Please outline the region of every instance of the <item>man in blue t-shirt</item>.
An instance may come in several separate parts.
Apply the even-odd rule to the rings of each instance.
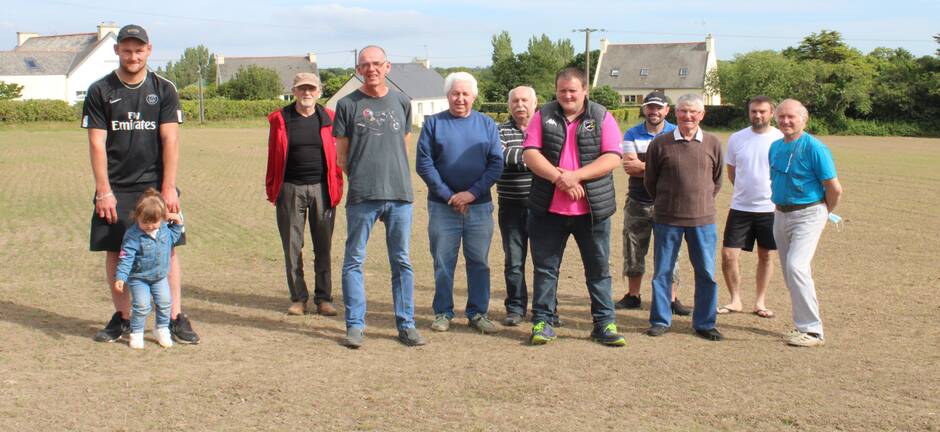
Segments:
[[[769,152],[772,200],[776,207],[773,229],[785,282],[791,294],[792,314],[796,329],[787,342],[794,346],[818,346],[824,343],[823,330],[811,267],[811,263],[816,247],[829,215],[838,204],[842,191],[830,151],[822,142],[804,131],[808,118],[808,111],[798,100],[788,99],[780,104],[775,115],[778,127],[785,137],[772,143]]]
[[[627,131],[622,144],[624,155],[622,164],[625,171],[629,176],[627,198],[624,209],[623,244],[623,275],[628,279],[628,293],[614,305],[619,309],[639,309],[641,305],[640,290],[645,269],[645,262],[649,247],[653,224],[652,218],[653,200],[645,188],[644,183],[646,152],[648,145],[655,137],[665,133],[671,133],[677,127],[666,120],[669,110],[668,99],[662,92],[654,91],[645,96],[641,109],[645,120]],[[689,315],[691,311],[676,298],[678,279],[678,273],[674,271],[673,276],[672,302],[671,306],[674,313],[678,315]]]

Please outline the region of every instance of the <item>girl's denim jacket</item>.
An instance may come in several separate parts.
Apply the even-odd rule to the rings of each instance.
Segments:
[[[129,278],[133,278],[153,282],[159,281],[167,276],[172,247],[182,234],[183,224],[169,224],[164,221],[160,226],[154,238],[142,231],[136,223],[129,227],[124,236],[116,273],[116,280],[125,281]]]

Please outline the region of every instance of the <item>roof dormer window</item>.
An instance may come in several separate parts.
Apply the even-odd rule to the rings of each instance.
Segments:
[[[641,68],[639,74],[640,76],[644,76],[644,77],[649,75],[649,68]]]
[[[610,70],[610,76],[613,77],[619,77],[620,73],[620,72],[619,68],[614,68]]]
[[[681,77],[685,77],[688,76],[688,68],[686,67],[680,67],[678,71],[678,75]]]

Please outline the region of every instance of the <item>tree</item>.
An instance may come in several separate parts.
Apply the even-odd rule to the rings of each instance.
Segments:
[[[934,36],[935,41],[939,44],[940,44],[940,34],[938,34]],[[939,47],[936,51],[935,55],[938,56],[940,56],[940,49]]]
[[[593,83],[595,78],[596,68],[600,55],[600,49],[595,50],[591,50],[590,55],[591,64],[589,68],[589,81]],[[568,63],[566,67],[574,67],[584,71],[585,63],[585,54],[582,52],[575,55],[572,61]],[[593,94],[594,90],[592,89],[591,93]]]
[[[283,88],[278,74],[273,70],[255,65],[252,65],[239,69],[231,80],[220,85],[218,90],[221,95],[231,99],[250,100],[273,99],[283,94]]]
[[[195,47],[186,48],[179,61],[175,63],[169,61],[164,69],[158,69],[158,73],[175,83],[178,89],[198,82],[200,65],[205,68],[202,75],[203,79],[212,82],[216,75],[216,69],[215,58],[204,45],[199,45]]]
[[[602,105],[610,109],[620,106],[621,96],[612,87],[606,85],[591,89],[590,98],[592,101]]]
[[[818,60],[827,63],[838,63],[846,60],[851,57],[860,57],[861,53],[857,50],[846,45],[842,40],[841,34],[836,31],[821,30],[819,33],[812,33],[803,39],[802,43],[796,48],[791,47],[784,50],[784,55],[801,61],[814,60]]]
[[[319,72],[322,85],[322,92],[321,97],[327,99],[333,96],[347,82],[354,72],[354,69],[350,68],[330,68],[326,69],[320,69]]]
[[[9,100],[18,98],[22,96],[22,92],[23,86],[15,83],[7,83],[0,80],[0,100]]]

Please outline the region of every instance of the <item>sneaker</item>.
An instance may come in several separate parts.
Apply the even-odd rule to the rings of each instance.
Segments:
[[[563,327],[567,324],[561,319],[557,315],[552,318],[551,323],[552,326],[558,328]]]
[[[193,330],[187,315],[181,312],[177,316],[177,318],[170,321],[169,329],[172,335],[173,339],[177,342],[185,344],[197,344],[201,341],[199,337]]]
[[[592,340],[608,346],[622,346],[626,345],[625,338],[617,332],[617,328],[616,324],[612,322],[603,327],[604,328],[597,327],[592,331],[591,336]]]
[[[162,347],[167,348],[172,347],[173,343],[171,335],[168,327],[162,327],[153,329],[154,337]]]
[[[398,340],[402,343],[407,346],[421,346],[426,344],[426,340],[421,336],[415,328],[406,328],[398,331]]]
[[[499,328],[484,314],[477,314],[468,320],[468,326],[484,334],[494,334],[499,332]]]
[[[431,325],[431,330],[439,332],[445,332],[449,330],[451,318],[450,318],[445,314],[436,314],[435,319]]]
[[[345,346],[352,349],[356,349],[360,348],[363,344],[364,335],[363,333],[363,329],[358,327],[351,327],[347,329],[346,336],[343,342]]]
[[[705,330],[695,330],[696,334],[701,337],[707,340],[714,341],[719,341],[723,340],[723,335],[715,328]]]
[[[514,327],[519,325],[523,322],[524,318],[522,315],[515,313],[509,313],[502,322],[503,325],[506,326]]]
[[[651,337],[658,337],[663,335],[669,331],[669,327],[664,326],[654,325],[647,330],[646,334]]]
[[[680,316],[687,316],[691,314],[692,310],[682,304],[678,298],[671,303],[671,307],[673,314]]]
[[[303,315],[306,313],[307,306],[305,301],[298,301],[292,302],[287,310],[287,314],[292,316],[296,316]]]
[[[551,325],[550,325],[544,321],[537,321],[532,328],[532,334],[529,342],[533,345],[543,345],[557,338],[556,336]]]
[[[800,332],[788,339],[788,344],[792,346],[805,347],[809,347],[820,346],[824,345],[824,340],[818,334],[810,333],[806,333]]]
[[[123,319],[120,312],[115,312],[112,316],[108,324],[101,330],[96,333],[93,339],[98,342],[107,342],[109,343],[117,341],[125,332],[129,331],[130,325],[130,321],[126,319]]]
[[[639,309],[642,303],[640,295],[633,296],[629,294],[625,294],[622,299],[615,303],[615,309]]]
[[[129,344],[130,348],[141,350],[145,348],[144,343],[143,332],[138,333],[130,333]]]

